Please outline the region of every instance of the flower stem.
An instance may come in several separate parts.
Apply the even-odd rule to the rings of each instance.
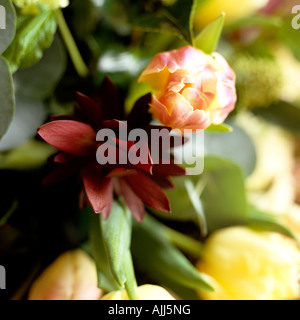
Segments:
[[[168,227],[165,227],[165,231],[170,240],[179,248],[188,253],[198,258],[201,256],[203,245],[202,243],[196,240],[177,231]]]
[[[87,67],[85,63],[82,58],[71,32],[66,22],[62,12],[60,8],[59,10],[56,11],[56,20],[61,34],[74,66],[79,76],[83,77],[87,76],[89,72]]]
[[[11,207],[7,212],[0,220],[0,227],[4,226],[5,225],[7,221],[10,217],[16,210],[18,206],[18,202],[16,201],[15,200]]]

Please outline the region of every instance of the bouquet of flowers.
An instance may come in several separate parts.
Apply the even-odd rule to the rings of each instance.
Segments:
[[[300,26],[300,6],[295,1],[277,0],[235,1],[209,0],[0,0],[0,169],[2,201],[0,207],[0,287],[5,299],[20,300],[294,300],[299,298],[300,254],[300,194],[299,190],[300,128],[300,48],[297,43]]]

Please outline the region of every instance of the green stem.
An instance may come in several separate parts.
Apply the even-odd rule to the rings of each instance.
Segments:
[[[62,11],[60,9],[56,11],[56,19],[58,26],[59,29],[68,51],[74,66],[79,76],[83,77],[87,76],[89,72],[87,67],[85,63],[82,58],[77,46],[63,15]]]
[[[198,197],[200,198],[207,184],[208,180],[209,179],[207,174],[203,174],[203,177],[200,179],[199,180],[195,187],[195,191]]]
[[[179,248],[195,257],[199,258],[201,255],[203,247],[203,244],[200,242],[175,230],[165,226],[165,230],[167,235],[172,242]]]
[[[11,207],[7,212],[0,220],[0,227],[5,225],[8,220],[13,213],[14,213],[18,206],[18,202],[16,201],[15,200]]]
[[[21,300],[28,297],[25,296],[33,281],[37,276],[39,273],[41,268],[41,264],[39,263],[37,263],[33,270],[26,279],[17,290],[10,299],[11,300]]]

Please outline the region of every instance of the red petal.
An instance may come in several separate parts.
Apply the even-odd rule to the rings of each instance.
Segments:
[[[147,151],[147,159],[146,163],[143,163],[139,162],[136,164],[131,164],[128,157],[129,153],[133,156],[137,154],[138,149],[133,141],[126,141],[113,137],[112,136],[109,140],[109,144],[110,143],[117,148],[116,151],[116,158],[119,159],[125,159],[126,165],[133,169],[138,168],[141,170],[145,171],[150,174],[152,174],[152,167],[153,163],[148,146],[147,142],[143,141],[138,142],[145,145],[142,149],[148,150]]]
[[[114,84],[108,76],[106,76],[103,81],[100,88],[98,96],[96,98],[104,114],[105,119],[124,119],[124,109],[123,104],[119,96],[117,87]]]
[[[82,166],[82,163],[76,162],[69,162],[71,163],[62,164],[60,165],[52,171],[43,179],[42,184],[44,185],[48,185],[57,183],[68,178],[77,173],[81,170]]]
[[[54,155],[53,161],[57,163],[66,163],[75,159],[77,157],[73,155],[68,153],[58,153],[55,157]]]
[[[103,126],[103,115],[99,105],[92,99],[89,97],[85,95],[78,92],[76,92],[76,99],[78,103],[78,107],[81,114],[82,113],[83,117],[86,118],[87,123],[91,124],[94,128],[96,130],[100,130]]]
[[[135,194],[131,188],[126,182],[123,178],[118,180],[119,184],[121,193],[122,194],[127,205],[135,219],[139,222],[142,222],[144,218],[145,214],[145,208],[143,203],[141,199]]]
[[[153,175],[152,177],[151,175],[151,179],[162,188],[167,189],[174,189],[175,187],[175,186],[171,180],[166,177],[161,176],[157,176]]]
[[[151,102],[151,97],[152,97],[151,93],[148,93],[137,100],[127,118],[129,128],[131,129],[138,128],[142,128],[146,126],[150,123],[152,119],[152,115],[149,111],[150,106],[149,105]]]
[[[79,194],[79,208],[82,210],[86,208],[89,204],[89,200],[88,199],[84,188],[82,188]]]
[[[105,207],[109,206],[111,197],[113,192],[113,187],[112,180],[103,176],[101,171],[101,167],[99,165],[95,166],[90,166],[85,169],[83,175],[83,181],[86,193],[89,200],[95,212],[98,213],[102,212]]]
[[[107,219],[109,217],[111,210],[113,202],[113,189],[110,190],[112,191],[108,194],[107,199],[107,204],[103,209],[101,213],[103,218],[103,219]],[[112,185],[113,187],[113,182]]]
[[[90,155],[96,151],[97,144],[96,143],[96,134],[94,130],[88,125],[77,121],[67,120],[60,120],[47,123],[38,129],[38,134],[48,143],[58,149],[64,152],[73,154],[78,155]]]
[[[114,169],[105,176],[110,178],[113,177],[121,177],[126,176],[131,174],[135,174],[137,172],[136,170],[132,170],[124,168],[116,168],[118,169]]]
[[[154,164],[153,167],[153,174],[155,175],[167,177],[168,176],[182,176],[186,174],[186,170],[182,167],[176,164],[172,163],[170,164]]]
[[[121,129],[120,128],[127,132],[128,130],[128,126],[125,122],[115,119],[111,119],[113,120],[107,120],[104,122],[105,128],[113,129],[113,130],[117,129]],[[126,137],[127,139],[127,136]]]
[[[110,137],[109,142],[114,146],[121,148],[123,151],[127,153],[129,149],[133,146],[134,146],[134,142],[132,141],[122,140],[118,138],[114,137]]]
[[[50,119],[51,121],[66,120],[77,120],[75,116],[71,115],[59,115],[55,116],[51,116]]]
[[[146,173],[152,174],[153,161],[152,160],[148,146],[148,142],[142,140],[138,142],[141,144],[144,144],[143,148],[139,151],[146,149],[144,150],[147,150],[147,162],[145,163],[138,162],[137,164],[132,164],[132,167],[136,167],[142,170],[148,172]],[[134,152],[130,154],[136,155],[138,149],[136,146],[136,144],[135,144],[130,148],[129,152]]]
[[[169,201],[167,197],[161,188],[150,178],[143,173],[139,171],[136,175],[132,175],[124,178],[129,185],[139,198],[147,205],[157,210],[164,212],[171,212]]]

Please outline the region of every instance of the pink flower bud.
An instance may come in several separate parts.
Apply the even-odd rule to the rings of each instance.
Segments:
[[[194,130],[206,128],[212,124],[221,124],[227,117],[230,112],[234,109],[236,101],[235,74],[226,61],[220,54],[216,53],[209,55],[191,46],[186,46],[179,49],[161,53],[155,56],[141,75],[139,79],[140,82],[148,82],[156,92],[152,95],[151,110],[153,114],[162,124],[181,131],[185,129],[190,129]]]

